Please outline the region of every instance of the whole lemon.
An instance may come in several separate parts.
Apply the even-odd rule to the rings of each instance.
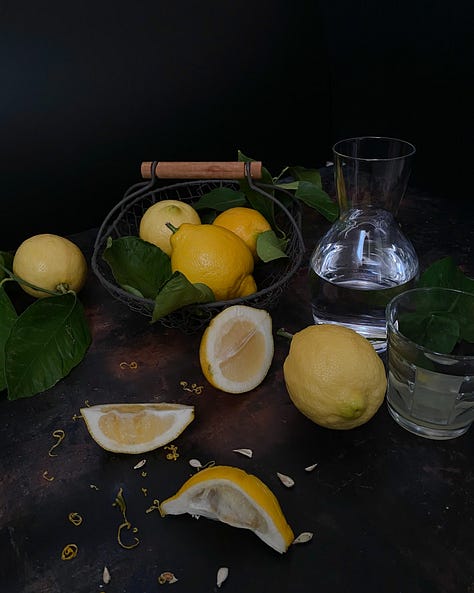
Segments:
[[[262,214],[254,209],[246,207],[235,207],[224,211],[217,216],[213,222],[213,224],[229,229],[240,237],[246,244],[252,253],[255,260],[258,258],[257,253],[257,239],[259,234],[266,231],[271,230],[271,226]]]
[[[60,287],[79,292],[82,288],[85,282],[87,274],[87,264],[83,253],[75,243],[63,237],[53,234],[39,234],[26,239],[18,248],[15,253],[13,263],[13,274],[33,285],[52,291],[58,291]],[[35,289],[21,283],[23,290],[29,294],[38,298],[49,297],[49,293]]]
[[[327,324],[309,326],[294,335],[291,341],[289,353],[283,365],[285,383],[291,400],[300,411],[317,424],[327,428],[344,430],[353,428],[363,424],[372,418],[382,404],[387,386],[385,367],[369,341],[356,332],[343,326]]]
[[[199,215],[193,207],[188,203],[177,200],[162,200],[149,207],[142,216],[139,227],[139,237],[144,240],[153,244],[169,255],[171,254],[171,249],[170,238],[173,232],[165,225],[168,223],[177,228],[183,223],[200,224],[201,221]]]
[[[180,271],[191,283],[202,283],[208,286],[213,292],[216,300],[225,300],[247,296],[254,293],[257,289],[255,281],[252,275],[254,264],[253,256],[247,246],[237,235],[225,228],[209,224],[196,224],[183,223],[171,237],[171,267],[173,272]]]

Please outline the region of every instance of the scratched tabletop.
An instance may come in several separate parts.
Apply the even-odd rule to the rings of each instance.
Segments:
[[[307,282],[307,259],[316,241],[329,224],[313,211],[304,211],[303,230],[307,252],[302,266],[271,313],[276,350],[270,371],[261,385],[247,394],[229,395],[212,388],[202,376],[197,355],[201,333],[190,335],[155,324],[110,297],[91,272],[80,295],[92,333],[92,343],[84,359],[69,375],[43,394],[10,402],[3,393],[0,400],[0,590],[4,593],[153,593],[170,587],[177,592],[274,592],[429,593],[474,593],[474,431],[447,442],[425,440],[403,430],[390,417],[384,404],[367,424],[349,431],[324,430],[299,413],[290,401],[283,380],[282,366],[290,345],[275,333],[280,326],[293,333],[312,323]],[[259,477],[275,493],[295,534],[313,532],[311,542],[291,546],[286,554],[278,554],[249,531],[190,515],[161,517],[156,504],[171,495],[197,470],[189,465],[189,459],[237,466]],[[140,455],[112,454],[100,448],[91,438],[78,411],[84,406],[117,402],[164,402],[194,405],[196,418],[170,446]],[[452,254],[472,276],[473,217],[450,211],[449,199],[409,189],[397,218],[419,254],[422,267],[443,256]],[[72,237],[90,258],[97,228]],[[118,537],[124,509],[115,503],[120,492],[131,528]],[[228,578],[219,588],[215,578],[220,567],[228,567]],[[289,489],[279,481],[277,472],[291,476],[296,484]],[[177,581],[160,585],[159,576],[169,570]],[[253,450],[252,459],[233,452],[239,447]]]

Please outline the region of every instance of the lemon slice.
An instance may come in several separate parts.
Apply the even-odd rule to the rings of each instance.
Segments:
[[[175,495],[162,502],[160,508],[162,515],[178,515],[186,513],[196,516],[202,516],[222,522],[235,527],[251,530],[268,545],[280,553],[284,553],[295,538],[293,532],[287,522],[278,501],[273,493],[259,478],[235,467],[229,466],[214,466],[200,471],[185,482]]]
[[[207,380],[215,387],[223,391],[231,393],[243,393],[251,390],[261,383],[269,370],[274,355],[274,345],[272,331],[272,321],[268,312],[264,310],[242,305],[234,305],[225,309],[214,318],[204,332],[201,340],[199,353],[201,368]]]
[[[94,440],[104,449],[112,452],[133,454],[147,452],[165,445],[179,436],[194,418],[194,406],[166,403],[123,404],[106,404],[82,408],[80,411],[85,421],[88,430]]]

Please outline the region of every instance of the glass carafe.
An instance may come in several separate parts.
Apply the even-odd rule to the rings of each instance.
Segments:
[[[311,256],[309,275],[314,323],[333,323],[348,326],[370,340],[377,351],[382,352],[386,347],[386,331],[385,308],[393,296],[413,286],[418,276],[419,267],[417,255],[411,242],[403,233],[395,219],[396,212],[405,193],[416,148],[412,144],[398,139],[368,136],[348,139],[336,143],[333,148],[335,185],[340,212],[339,218],[317,244]]]

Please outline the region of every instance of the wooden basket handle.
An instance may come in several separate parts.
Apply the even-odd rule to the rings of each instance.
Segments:
[[[246,177],[245,166],[245,162],[157,162],[155,169],[155,174],[157,178],[180,179],[242,179]],[[250,173],[252,178],[260,179],[262,176],[262,162],[253,160],[250,164]],[[143,179],[150,179],[152,176],[152,170],[153,162],[141,162],[141,174]]]

